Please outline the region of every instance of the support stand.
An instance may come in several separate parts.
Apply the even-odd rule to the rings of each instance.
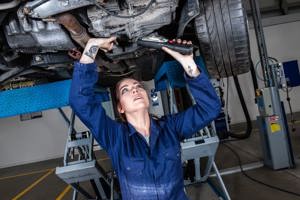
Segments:
[[[221,186],[222,193],[220,194],[214,191],[220,198],[224,198],[227,200],[231,199],[227,190],[217,167],[214,161],[215,156],[219,143],[219,139],[217,135],[215,129],[213,122],[210,127],[206,127],[196,133],[193,137],[185,140],[181,143],[182,153],[182,162],[190,160],[194,160],[195,170],[195,182],[185,181],[185,186],[190,185],[196,183],[202,182],[206,182],[212,170],[213,169],[217,176],[217,180],[219,183],[220,188]],[[176,113],[178,110],[176,105],[176,101],[173,89],[168,84],[169,98],[169,102],[171,113]],[[201,158],[207,158],[206,166],[205,166],[203,174],[201,174],[200,166],[201,164]],[[195,104],[195,102],[187,87],[190,96],[192,100],[193,104]]]
[[[93,150],[93,136],[88,132],[77,133],[74,128],[75,114],[72,110],[70,123],[67,119],[62,110],[59,110],[69,125],[68,137],[65,150],[64,159],[64,167],[56,167],[56,175],[68,184],[70,184],[74,190],[73,195],[73,200],[77,199],[78,193],[81,193],[85,198],[90,199],[100,199],[105,200],[109,199],[109,195],[112,200],[118,197],[117,193],[115,193],[111,187],[112,178],[107,177],[105,172],[97,162],[94,157]],[[91,184],[95,194],[96,194],[96,198],[80,186],[80,182],[83,182],[88,180]],[[104,190],[107,188],[112,189],[112,191]]]

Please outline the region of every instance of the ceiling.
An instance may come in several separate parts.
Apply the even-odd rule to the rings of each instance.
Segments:
[[[300,0],[258,0],[258,3],[261,9],[261,14],[263,18],[272,16],[285,15],[296,13],[300,13]],[[250,0],[243,0],[245,8],[246,8],[247,12],[247,13],[251,15]]]

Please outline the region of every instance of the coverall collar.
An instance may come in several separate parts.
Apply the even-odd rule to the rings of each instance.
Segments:
[[[150,116],[150,135],[154,134],[156,137],[159,133],[160,127],[159,128],[158,122],[154,121],[156,120],[154,119]],[[137,132],[133,125],[128,122],[127,121],[128,126],[129,136],[133,136],[132,135],[137,133]]]

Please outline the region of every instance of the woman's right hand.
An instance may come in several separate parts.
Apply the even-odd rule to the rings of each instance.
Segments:
[[[112,50],[115,40],[116,42],[116,37],[112,37],[108,38],[90,38],[86,45],[83,53],[81,59],[80,57],[80,62],[86,64],[95,62],[94,61],[96,56],[99,49],[103,50],[105,52]]]
[[[180,53],[170,49],[166,47],[162,47],[162,51],[163,50],[169,54],[180,63],[187,74],[188,75],[191,77],[195,77],[199,76],[200,72],[198,69],[196,64],[193,58],[193,54],[187,55],[180,54]],[[178,39],[177,40],[173,39],[173,43],[182,44],[188,44],[192,45],[192,43],[193,42],[189,41]]]

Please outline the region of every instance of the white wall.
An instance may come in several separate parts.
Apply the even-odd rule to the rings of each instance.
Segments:
[[[7,118],[0,118],[0,168],[49,159],[59,157],[63,155],[65,142],[66,142],[67,130],[67,126],[64,122],[62,117],[59,114],[58,110],[51,110],[43,112],[43,117],[27,121],[20,121],[19,116]]]
[[[267,49],[269,56],[277,58],[281,62],[292,60],[297,60],[300,65],[300,21],[289,23],[265,27],[264,26],[264,31]],[[257,107],[254,103],[254,97],[253,86],[251,80],[251,76],[250,72],[245,74],[239,75],[239,78],[244,95],[247,106],[252,119],[255,120],[258,113]],[[229,113],[232,119],[232,124],[246,121],[245,120],[238,98],[234,84],[233,80],[231,77],[229,80]],[[250,39],[252,59],[254,64],[259,61],[259,57],[257,49],[256,39],[255,34],[252,28],[249,33],[250,35]],[[300,98],[300,87],[295,87],[290,93],[291,100],[293,111],[300,111],[300,101],[297,100]],[[285,110],[289,113],[286,101],[285,93],[281,92],[282,99],[285,103]],[[226,90],[226,85],[227,79],[224,79]],[[263,83],[260,83],[261,88]]]
[[[67,140],[68,126],[57,109],[53,109],[51,110],[43,111],[43,117],[25,121],[20,121],[19,116],[7,118],[0,118],[0,168],[8,167],[23,164],[56,158],[63,157],[66,141]],[[79,132],[88,130],[84,124],[76,117],[75,122],[75,130]],[[104,102],[103,105],[108,116],[114,118],[111,108],[110,102]],[[72,110],[68,107],[64,107],[63,109],[69,119]]]

